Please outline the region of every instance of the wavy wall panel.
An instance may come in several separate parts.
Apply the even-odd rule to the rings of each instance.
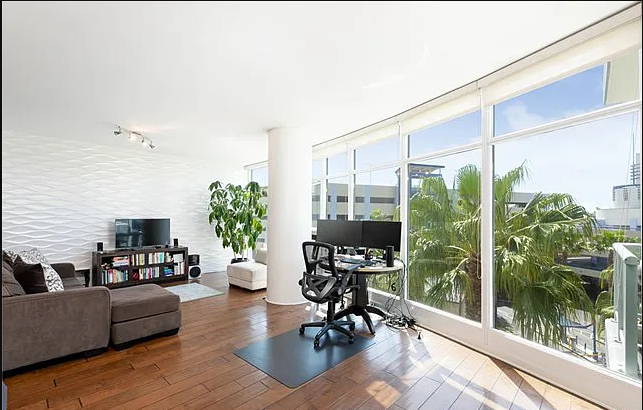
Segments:
[[[171,235],[178,238],[181,245],[189,246],[189,252],[201,254],[201,267],[206,272],[224,270],[233,253],[228,249],[223,249],[208,222],[208,185],[217,178],[227,182],[244,183],[247,177],[242,164],[214,164],[186,157],[161,155],[137,144],[118,148],[38,136],[19,136],[3,132],[2,143],[2,249],[20,250],[29,247],[39,247],[51,262],[71,261],[80,269],[90,268],[91,251],[96,249],[96,241],[103,241],[106,250],[114,247],[114,218],[171,218]]]

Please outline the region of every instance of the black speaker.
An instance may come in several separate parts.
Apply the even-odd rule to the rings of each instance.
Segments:
[[[178,247],[179,245],[178,238],[174,238],[173,241],[173,245],[174,247]]]
[[[189,268],[188,272],[190,279],[195,279],[200,277],[201,275],[201,270],[199,266],[198,266],[200,262],[200,255],[196,254],[192,254],[194,255],[188,255],[188,264]]]
[[[97,242],[97,250],[98,252],[102,252],[103,250],[103,243],[101,242]]]
[[[201,275],[201,270],[199,266],[193,266],[189,268],[189,275],[191,279],[195,279],[200,277]]]
[[[199,265],[200,261],[200,255],[196,254],[191,254],[193,255],[188,255],[188,266],[194,266]]]
[[[386,266],[389,267],[393,267],[394,265],[394,246],[387,246],[386,249]]]

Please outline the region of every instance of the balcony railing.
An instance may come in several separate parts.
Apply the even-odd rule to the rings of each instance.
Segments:
[[[614,319],[610,324],[606,323],[608,350],[607,358],[609,367],[624,372],[627,376],[638,377],[639,373],[638,346],[639,339],[638,322],[640,316],[639,307],[639,281],[641,258],[641,244],[623,243],[617,243],[613,244],[614,254],[613,298],[614,304]]]

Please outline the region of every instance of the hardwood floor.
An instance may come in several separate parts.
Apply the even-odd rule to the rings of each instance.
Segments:
[[[89,359],[76,359],[45,368],[7,378],[9,409],[188,409],[285,410],[328,409],[457,410],[493,409],[524,410],[564,410],[599,409],[593,405],[507,365],[426,330],[422,331],[422,340],[417,339],[415,332],[397,331],[377,322],[374,345],[296,389],[290,389],[233,355],[235,349],[295,328],[312,316],[309,306],[279,306],[267,304],[263,299],[265,292],[249,292],[231,287],[226,295],[182,303],[183,325],[178,335],[153,340],[119,352],[113,350]],[[200,283],[227,291],[225,273],[205,274]],[[359,321],[356,332],[368,336],[364,325]]]

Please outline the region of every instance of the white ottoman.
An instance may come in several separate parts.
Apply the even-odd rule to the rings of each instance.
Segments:
[[[252,290],[265,289],[267,286],[267,264],[266,266],[267,252],[265,249],[258,249],[255,256],[255,260],[251,261],[232,264],[227,266],[227,273],[229,284]]]

